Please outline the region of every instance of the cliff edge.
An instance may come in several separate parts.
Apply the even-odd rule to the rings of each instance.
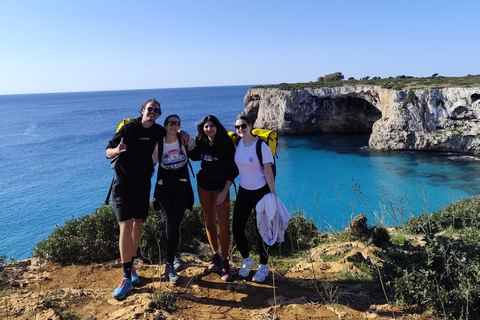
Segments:
[[[282,134],[309,133],[371,133],[369,144],[370,148],[380,150],[410,150],[473,153],[480,154],[480,87],[468,88],[420,89],[399,90],[387,89],[373,85],[359,85],[311,89],[289,90],[257,87],[249,89],[244,99],[245,109],[242,113],[248,115],[255,123],[255,127],[275,130]]]

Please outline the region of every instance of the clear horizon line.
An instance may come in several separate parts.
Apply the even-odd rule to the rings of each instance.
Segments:
[[[73,93],[83,93],[102,92],[125,91],[148,90],[176,89],[197,88],[221,87],[244,86],[253,86],[251,87],[262,85],[270,85],[268,84],[239,84],[237,85],[221,85],[189,86],[170,87],[156,88],[148,88],[126,89],[117,89],[95,90],[90,90],[70,91],[66,91],[44,92],[40,92],[18,93],[0,93],[0,96],[21,95],[49,94]]]

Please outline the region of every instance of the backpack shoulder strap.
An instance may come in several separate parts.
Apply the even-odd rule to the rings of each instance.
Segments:
[[[258,138],[257,143],[256,150],[257,156],[259,160],[261,166],[263,167],[263,158],[261,149],[262,143],[264,143],[268,146],[267,142],[260,138]],[[272,168],[272,172],[274,177],[276,176],[276,172],[275,157],[273,159],[274,161],[271,168]]]
[[[261,148],[262,142],[264,142],[263,139],[259,138],[257,138],[256,146],[256,150],[257,156],[259,160],[261,166],[263,166],[263,158]]]
[[[195,178],[195,174],[191,163],[189,158],[188,157],[188,143],[184,140],[182,138],[180,133],[178,131],[177,133],[177,137],[183,146],[185,150],[185,152],[187,156],[187,163],[194,178]]]

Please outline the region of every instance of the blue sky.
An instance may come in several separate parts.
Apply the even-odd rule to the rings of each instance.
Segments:
[[[320,76],[340,71],[347,77],[412,75],[416,77],[431,76],[434,72],[444,76],[464,76],[468,74],[480,74],[480,25],[478,17],[480,1],[359,1],[296,0],[292,1],[181,1],[98,1],[0,0],[0,94],[89,91],[185,87],[289,83],[314,81]]]

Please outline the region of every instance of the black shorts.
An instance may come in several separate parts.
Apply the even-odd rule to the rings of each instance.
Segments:
[[[138,219],[143,219],[147,217],[149,208],[151,183],[150,181],[143,184],[132,184],[115,181],[112,190],[112,199],[113,205],[117,219],[120,222],[129,220],[133,218]]]

